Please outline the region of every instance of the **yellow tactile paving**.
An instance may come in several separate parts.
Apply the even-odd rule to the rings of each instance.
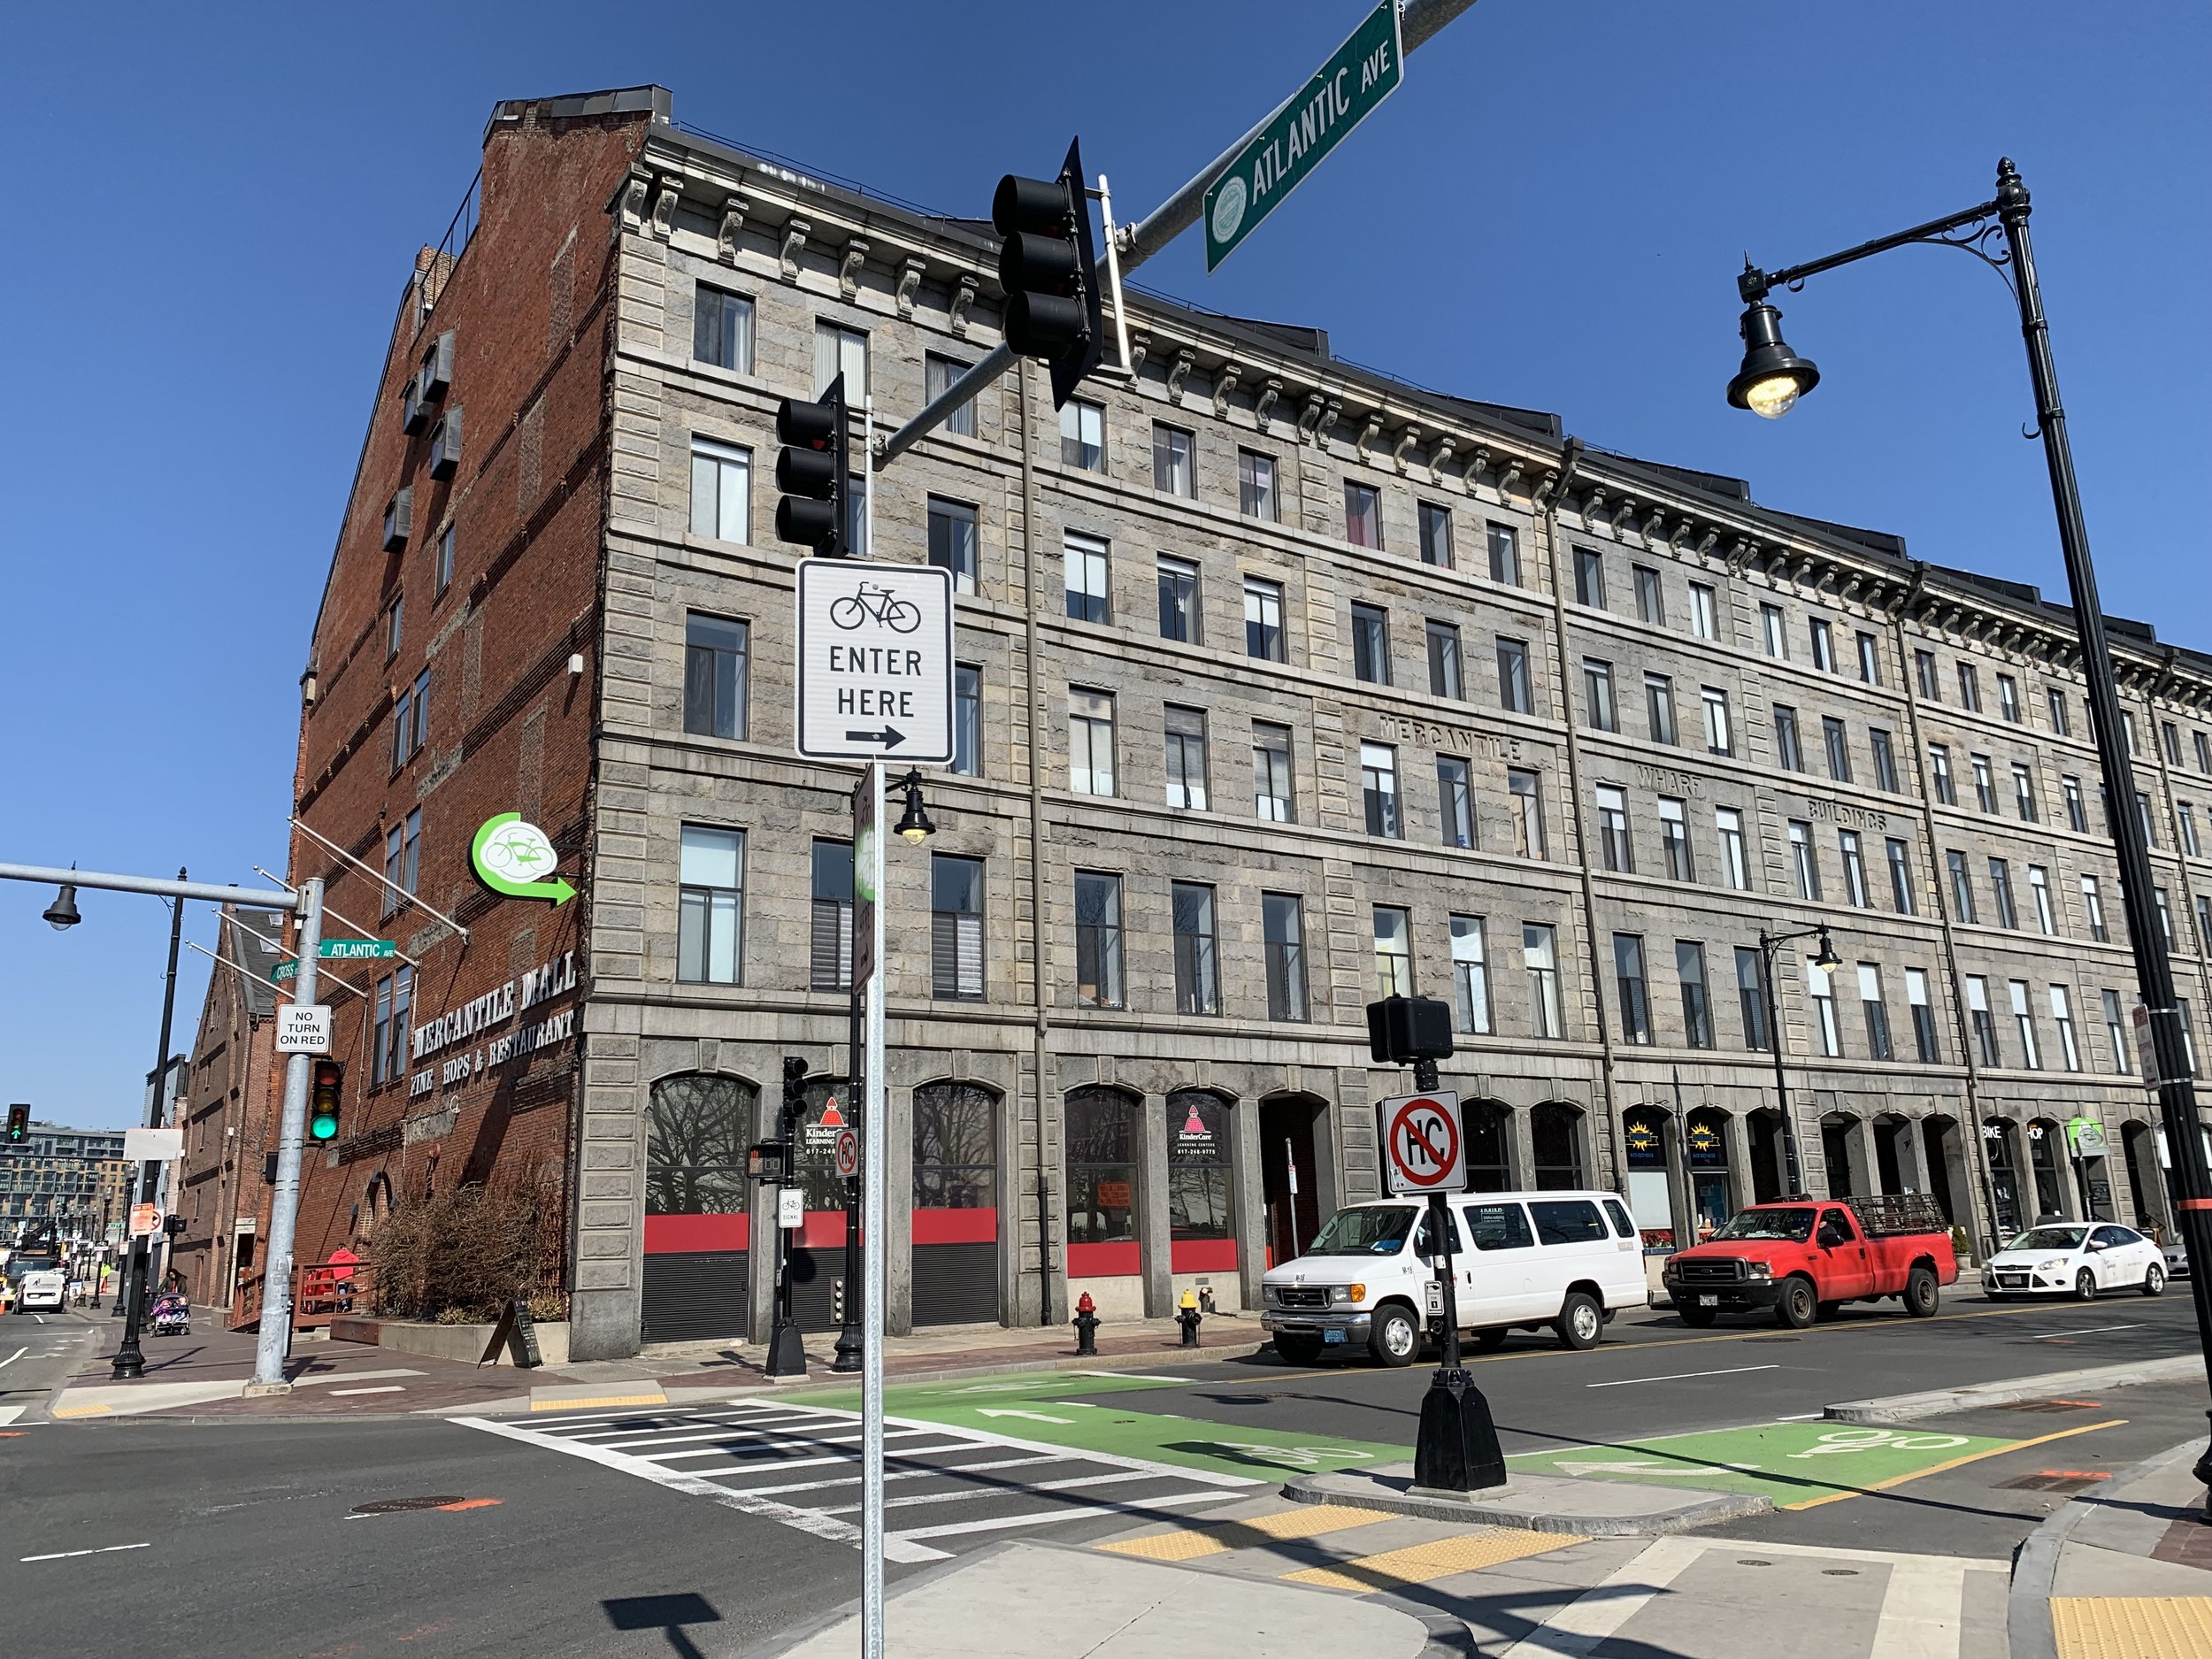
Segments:
[[[2053,1597],[2050,1605],[2060,1659],[2202,1659],[2212,1651],[2212,1597]]]
[[[1273,1542],[1310,1537],[1376,1523],[1392,1517],[1381,1512],[1347,1506],[1313,1505],[1246,1519],[1217,1522],[1099,1545],[1100,1549],[1156,1561],[1187,1561],[1264,1541]]]
[[[1578,1535],[1496,1529],[1450,1537],[1325,1567],[1315,1567],[1283,1575],[1286,1581],[1363,1594],[1404,1585],[1417,1585],[1588,1541]]]

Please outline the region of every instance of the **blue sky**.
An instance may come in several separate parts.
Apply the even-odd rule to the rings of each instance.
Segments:
[[[982,215],[1000,172],[1049,173],[1075,130],[1126,215],[1156,203],[1302,80],[1363,13],[1360,0],[1042,5],[572,5],[12,8],[0,28],[12,88],[0,114],[0,176],[16,228],[0,277],[14,374],[0,410],[1,705],[0,858],[246,882],[280,859],[305,643],[395,305],[415,247],[438,239],[471,176],[495,100],[659,81],[692,124],[939,209]],[[1807,258],[1985,198],[2000,153],[2016,157],[2037,200],[2033,230],[2107,608],[2212,649],[2212,564],[2194,492],[2208,449],[2205,156],[2212,151],[2212,12],[2178,1],[2087,7],[2024,0],[1785,7],[1484,0],[1409,62],[1405,88],[1210,279],[1194,232],[1143,271],[1145,283],[1217,310],[1326,326],[1340,355],[1446,390],[1554,411],[1590,443],[1747,478],[1763,503],[1903,534],[1916,556],[2064,589],[2012,303],[1990,271],[1951,251],[1909,249],[1781,296],[1788,338],[1826,377],[1786,422],[1757,422],[1721,400],[1737,355],[1734,270]],[[84,926],[57,936],[37,920],[50,893],[0,883],[0,1096],[66,1123],[119,1125],[136,1116],[153,1055],[166,915],[156,900],[86,894]],[[176,1047],[188,1047],[209,964],[187,952]],[[193,906],[186,936],[213,944],[211,913]]]

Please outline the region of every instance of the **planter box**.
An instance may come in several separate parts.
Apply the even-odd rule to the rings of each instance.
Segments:
[[[472,1364],[480,1360],[496,1326],[489,1323],[458,1325],[386,1320],[348,1319],[344,1332],[334,1328],[333,1334],[340,1340],[373,1342],[383,1349]],[[558,1368],[567,1364],[569,1355],[569,1322],[536,1322],[534,1328],[545,1368]],[[511,1352],[504,1346],[494,1363],[502,1366],[512,1366]]]

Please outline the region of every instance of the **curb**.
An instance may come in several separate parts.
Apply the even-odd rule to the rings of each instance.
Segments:
[[[1282,1485],[1279,1494],[1300,1502],[1337,1505],[1456,1525],[1509,1526],[1526,1531],[1586,1538],[1663,1536],[1770,1512],[1774,1508],[1770,1498],[1752,1494],[1708,1494],[1669,1514],[1626,1517],[1555,1515],[1514,1507],[1510,1501],[1460,1501],[1386,1492],[1345,1491],[1325,1485],[1325,1476],[1295,1476]]]
[[[2116,1475],[2093,1496],[2077,1497],[2040,1524],[2024,1541],[2015,1555],[2008,1598],[2007,1624],[2009,1659],[2058,1659],[2055,1628],[2048,1606],[2060,1558],[2072,1532],[2101,1503],[2107,1503],[2139,1481],[2198,1454],[2201,1440],[2193,1440]]]
[[[1863,1425],[1880,1425],[1904,1422],[1945,1412],[2044,1398],[2078,1389],[2111,1388],[2185,1379],[2199,1373],[2204,1362],[2200,1355],[2184,1355],[2161,1359],[2057,1372],[1959,1387],[1828,1405],[1822,1411],[1825,1420]]]

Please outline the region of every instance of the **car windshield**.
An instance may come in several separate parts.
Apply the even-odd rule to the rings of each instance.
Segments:
[[[1390,1256],[1402,1251],[1412,1227],[1417,1211],[1408,1205],[1379,1205],[1340,1210],[1329,1218],[1305,1253],[1318,1256]]]
[[[1786,1209],[1755,1209],[1740,1211],[1712,1238],[1716,1240],[1769,1240],[1802,1242],[1809,1237],[1814,1213],[1811,1209],[1790,1208]]]
[[[2073,1250],[2082,1244],[2086,1231],[2085,1227],[2053,1225],[2036,1228],[2015,1239],[2007,1248],[2025,1251]]]

